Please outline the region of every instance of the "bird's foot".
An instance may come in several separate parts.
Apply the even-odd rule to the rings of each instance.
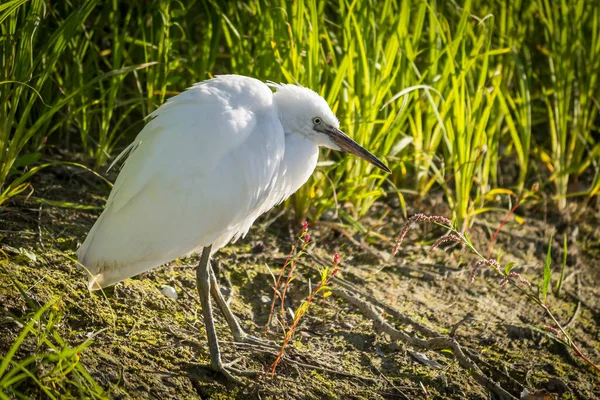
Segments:
[[[242,384],[242,381],[237,377],[252,377],[256,376],[261,373],[257,371],[245,371],[235,368],[234,365],[241,359],[236,359],[231,362],[227,363],[217,363],[217,365],[212,365],[211,363],[211,368],[217,372],[221,373],[228,380],[237,384]]]
[[[234,342],[247,344],[273,350],[279,350],[280,346],[278,346],[275,342],[257,337],[246,333],[242,331],[242,332],[234,334]]]
[[[218,360],[209,364],[193,363],[191,365],[212,370],[223,375],[228,381],[238,384],[244,384],[238,377],[255,377],[264,373],[260,371],[245,371],[234,367],[241,359],[239,358],[227,363],[224,363],[220,360]]]

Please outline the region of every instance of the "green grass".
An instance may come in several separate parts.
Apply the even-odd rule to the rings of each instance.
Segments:
[[[61,324],[63,313],[60,307],[61,301],[57,298],[47,301],[40,308],[21,285],[2,265],[6,260],[1,260],[0,271],[8,277],[21,294],[30,311],[22,317],[8,315],[9,319],[19,324],[22,328],[19,334],[6,354],[0,355],[0,399],[27,398],[34,386],[49,399],[72,398],[105,399],[109,397],[88,372],[83,364],[85,351],[93,342],[93,335],[72,348],[60,335],[57,329]],[[32,354],[24,358],[17,357],[22,347],[36,349]]]
[[[598,100],[600,93],[598,78],[600,71],[600,6],[591,2],[582,0],[572,2],[562,1],[558,4],[544,0],[539,0],[538,5],[546,46],[542,52],[547,60],[547,70],[540,73],[545,79],[541,82],[543,100],[546,107],[551,140],[549,152],[559,211],[567,207],[568,186],[571,178],[580,176],[591,164],[592,160],[588,155],[591,149],[597,145],[591,131],[597,131]]]
[[[2,39],[0,43],[3,56],[0,80],[0,204],[8,198],[24,191],[28,187],[18,175],[22,173],[22,168],[28,168],[40,158],[40,153],[49,136],[59,132],[67,144],[72,126],[70,113],[87,113],[91,103],[100,102],[105,110],[112,105],[103,94],[99,99],[90,98],[81,106],[77,100],[90,89],[154,64],[148,63],[105,71],[96,69],[85,81],[68,71],[74,67],[72,63],[63,60],[70,44],[78,39],[82,25],[89,17],[96,5],[96,1],[83,2],[81,6],[68,11],[62,16],[54,10],[49,10],[44,2],[39,0],[14,0],[0,6]],[[105,156],[107,148],[98,147],[97,162]],[[63,80],[64,75],[76,79],[74,83]],[[102,131],[99,132],[100,144],[104,144]],[[45,30],[55,27],[51,34]],[[87,133],[82,129],[82,137]]]
[[[14,397],[26,398],[27,392],[32,389],[28,386],[33,382],[49,399],[57,399],[66,393],[87,398],[103,399],[108,397],[97,383],[89,374],[81,362],[81,353],[92,344],[92,340],[87,340],[77,346],[72,347],[61,338],[54,329],[55,325],[60,323],[61,313],[54,301],[49,301],[32,315],[21,318],[24,328],[8,353],[1,358],[0,371],[0,398],[7,399]],[[37,351],[26,358],[15,360],[15,355],[26,339],[33,339],[37,344]]]
[[[404,205],[406,196],[427,196],[431,190],[442,190],[460,229],[468,229],[476,215],[512,203],[506,196],[518,196],[537,179],[554,200],[558,211],[565,209],[568,196],[597,196],[600,186],[598,127],[600,51],[600,5],[592,0],[552,2],[546,0],[445,2],[433,0],[375,1],[317,0],[236,2],[153,0],[149,2],[83,1],[51,3],[40,0],[11,0],[0,5],[0,149],[0,183],[4,200],[28,188],[25,181],[10,185],[41,159],[48,144],[83,152],[89,156],[98,171],[143,127],[143,118],[165,101],[191,84],[219,73],[235,73],[308,86],[324,95],[339,117],[344,131],[389,163],[395,174],[389,177],[364,162],[330,151],[310,181],[290,200],[298,218],[320,216],[324,211],[345,205],[338,213],[351,224],[369,212],[374,201],[389,194],[398,195]]]

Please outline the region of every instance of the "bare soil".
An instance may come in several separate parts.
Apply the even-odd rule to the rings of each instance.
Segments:
[[[100,292],[88,292],[86,274],[75,265],[74,252],[99,214],[108,190],[104,184],[72,168],[54,167],[34,177],[32,197],[15,199],[0,211],[0,245],[9,260],[0,271],[0,358],[7,354],[34,310],[27,297],[38,307],[54,298],[62,320],[54,327],[62,339],[74,347],[93,336],[92,344],[80,353],[79,361],[110,398],[211,399],[241,398],[342,399],[490,399],[498,396],[477,382],[470,371],[459,365],[451,350],[429,351],[409,347],[378,331],[365,314],[336,295],[316,300],[305,317],[274,378],[244,379],[245,385],[236,385],[197,363],[208,363],[209,356],[195,284],[195,258],[178,260]],[[429,245],[444,232],[429,226],[410,231],[398,257],[390,256],[394,239],[405,220],[392,201],[377,203],[370,217],[360,221],[368,233],[358,233],[335,219],[311,223],[312,242],[297,268],[298,277],[291,284],[285,306],[294,310],[318,280],[318,268],[328,266],[335,251],[342,255],[341,279],[441,336],[452,336],[486,376],[518,399],[525,389],[531,398],[600,399],[600,375],[542,329],[552,321],[510,285],[500,287],[500,278],[484,268],[471,285],[470,276],[476,258],[460,247],[432,250]],[[570,239],[565,281],[559,296],[549,295],[548,304],[580,348],[594,362],[600,365],[600,241],[599,218],[589,210],[564,225],[534,207],[521,211],[522,224],[512,218],[499,235],[494,250],[502,250],[501,263],[516,261],[516,270],[536,286],[541,280],[549,234],[555,233],[553,252],[553,285],[560,273],[563,234]],[[275,324],[264,334],[272,297],[273,274],[279,271],[301,226],[284,215],[276,219],[279,209],[261,219],[244,239],[223,249],[213,265],[234,312],[247,332],[281,343],[284,334]],[[238,360],[236,368],[263,371],[274,361],[274,352],[246,345],[234,344],[224,319],[217,313],[217,328],[225,361]],[[492,234],[504,215],[486,214],[472,227],[469,237],[485,255]],[[409,214],[418,213],[449,215],[439,198],[431,201],[410,200]],[[48,351],[30,334],[13,359],[18,361],[38,352]],[[385,321],[412,336],[425,337],[419,330],[383,311]],[[33,398],[45,398],[32,378],[14,388]],[[81,397],[82,387],[75,382],[68,382],[58,389],[65,398]],[[179,297],[174,301],[161,293],[161,285],[174,286]],[[37,202],[39,198],[63,203],[61,207]],[[91,209],[73,208],[73,204],[96,207]],[[44,376],[37,370],[33,373],[43,382]]]

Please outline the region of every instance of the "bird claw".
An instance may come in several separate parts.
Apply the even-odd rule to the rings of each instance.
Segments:
[[[242,384],[242,381],[235,376],[234,375],[237,370],[236,369],[231,367],[227,367],[226,364],[221,364],[217,366],[211,366],[211,370],[212,369],[216,372],[221,373],[227,380],[236,384]]]
[[[224,376],[227,380],[236,384],[244,384],[238,377],[254,377],[264,373],[259,371],[245,371],[232,367],[236,364],[242,359],[239,358],[227,363],[220,362],[207,364],[201,363],[190,364],[198,367],[210,369]]]
[[[245,333],[241,335],[236,335],[239,336],[235,338],[235,342],[253,345],[275,350],[279,350],[279,346],[277,346],[274,342],[267,340],[262,339],[252,335]]]

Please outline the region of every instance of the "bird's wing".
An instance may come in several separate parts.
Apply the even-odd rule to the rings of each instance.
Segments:
[[[90,287],[103,287],[135,275],[188,253],[194,248],[211,244],[226,231],[243,224],[270,194],[284,151],[284,133],[274,106],[272,93],[268,87],[258,80],[236,76],[223,76],[200,83],[168,101],[153,114],[153,118],[126,151],[131,151],[116,181],[105,208],[78,252],[80,262],[90,271]]]

